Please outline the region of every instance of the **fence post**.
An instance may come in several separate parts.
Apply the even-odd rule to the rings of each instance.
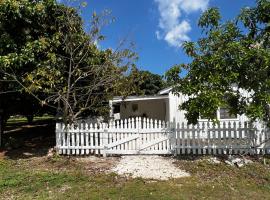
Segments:
[[[262,123],[260,121],[256,121],[256,145],[255,143],[256,149],[256,154],[260,154],[261,149],[265,148],[264,147],[264,141],[263,136],[262,132],[263,134],[263,130]]]
[[[136,117],[136,124],[137,134],[141,136],[140,139],[140,141],[136,144],[139,145],[134,148],[136,149],[138,154],[139,154],[139,150],[143,140],[143,134],[140,134],[140,130],[142,125],[141,122],[141,118],[140,117]]]
[[[107,157],[107,152],[108,146],[107,148],[108,142],[107,138],[108,136],[108,128],[109,130],[108,124],[104,123],[103,124],[103,132],[102,136],[103,150],[102,155],[103,153],[103,157]]]
[[[171,122],[170,126],[171,124],[170,130],[169,137],[171,149],[171,152],[175,155],[173,156],[177,156],[176,145],[176,121],[174,117],[172,124]]]
[[[61,123],[57,122],[56,123],[56,131],[55,129],[56,135],[56,151],[59,155],[61,152],[60,153],[61,143]]]
[[[256,151],[255,149],[256,147],[256,140],[257,142],[256,135],[256,129],[254,123],[250,122],[248,122],[247,125],[248,132],[249,148],[250,150],[249,151],[250,155],[254,155]]]

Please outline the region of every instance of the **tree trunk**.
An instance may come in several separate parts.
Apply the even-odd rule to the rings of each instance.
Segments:
[[[5,125],[4,120],[4,116],[3,118],[2,113],[0,113],[0,147],[2,147],[2,139],[4,128],[4,123]]]
[[[27,115],[26,117],[29,124],[32,124],[34,116],[32,115]]]
[[[3,111],[3,110],[0,109],[0,147],[4,146],[3,145],[3,135],[6,123],[9,117],[10,116],[6,116]]]
[[[2,117],[0,113],[0,149],[2,146],[2,136],[3,132],[2,121]]]

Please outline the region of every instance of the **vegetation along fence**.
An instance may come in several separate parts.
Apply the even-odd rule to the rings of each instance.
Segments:
[[[59,154],[75,155],[96,154],[110,155],[115,154],[172,154],[176,155],[183,154],[243,154],[247,153],[254,154],[270,154],[270,130],[260,123],[253,123],[234,121],[226,121],[215,124],[211,122],[200,122],[196,125],[189,125],[186,123],[179,123],[167,122],[138,117],[129,119],[113,121],[106,123],[94,123],[96,124],[81,123],[77,125],[65,125],[62,123],[56,123],[56,147]]]

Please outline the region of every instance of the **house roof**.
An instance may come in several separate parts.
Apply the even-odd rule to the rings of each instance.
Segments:
[[[123,98],[125,97],[120,96],[114,97],[112,101],[112,102],[116,103],[117,102],[123,102],[134,101],[149,100],[167,99],[168,99],[168,95],[154,95],[150,96],[151,95],[147,96],[130,96]]]
[[[115,103],[120,102],[136,101],[147,100],[154,100],[163,99],[167,99],[168,97],[169,92],[172,90],[172,87],[168,87],[166,88],[165,88],[159,91],[157,95],[153,95],[137,96],[129,96],[125,97],[121,96],[115,96],[112,101],[113,102]]]
[[[158,94],[160,95],[169,94],[169,93],[172,89],[172,87],[168,87],[166,88],[165,88],[159,91]]]

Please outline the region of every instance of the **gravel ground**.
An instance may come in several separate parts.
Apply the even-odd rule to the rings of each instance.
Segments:
[[[134,156],[123,156],[120,160],[118,164],[110,170],[110,172],[114,172],[120,175],[124,175],[129,176],[129,175],[134,178],[137,177],[148,179],[167,180],[171,178],[178,178],[190,176],[190,174],[176,167],[173,163],[174,159],[172,158],[157,156],[148,156],[136,155]]]

